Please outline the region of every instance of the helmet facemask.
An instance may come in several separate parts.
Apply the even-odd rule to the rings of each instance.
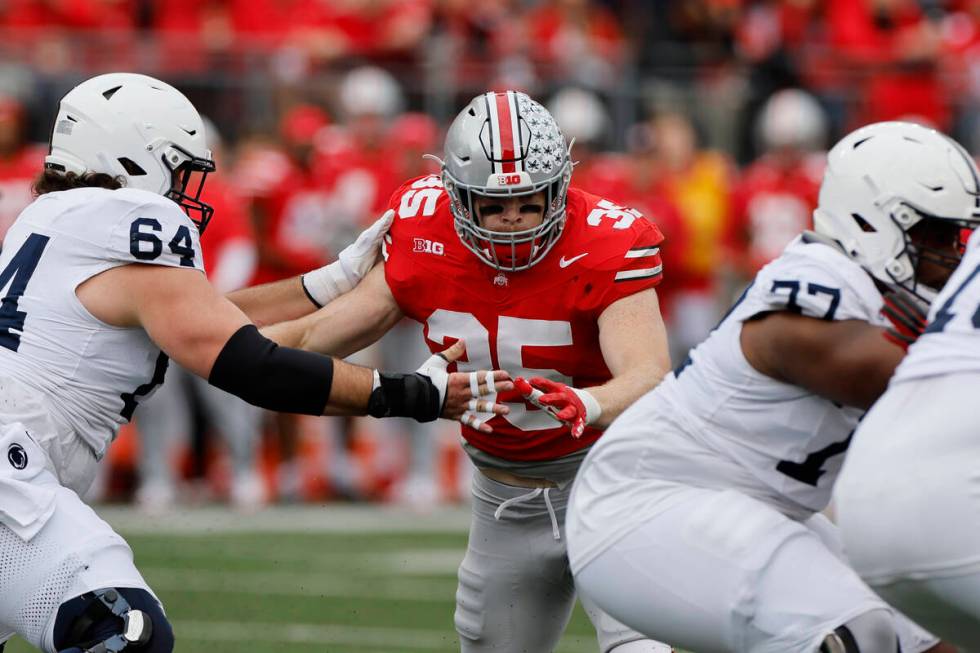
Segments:
[[[902,231],[904,244],[901,250],[893,259],[894,265],[887,265],[885,269],[894,284],[927,301],[931,301],[960,264],[967,240],[972,232],[980,223],[980,211],[973,219],[954,219],[926,214],[906,204],[902,204],[890,214],[892,222]]]
[[[443,177],[445,187],[451,199],[451,210],[454,216],[455,229],[463,244],[488,265],[498,270],[512,272],[528,269],[544,258],[560,237],[565,221],[567,191],[571,175],[570,162],[555,181],[537,184],[529,191],[525,189],[488,192],[486,188],[460,185],[445,170]],[[544,215],[540,224],[528,229],[511,232],[495,231],[482,226],[475,205],[477,196],[492,198],[526,197],[544,191]]]
[[[208,174],[215,171],[215,164],[211,159],[193,156],[174,144],[162,155],[164,162],[172,172],[172,187],[163,195],[178,204],[197,226],[200,233],[204,232],[214,213],[213,207],[201,200],[205,182]]]

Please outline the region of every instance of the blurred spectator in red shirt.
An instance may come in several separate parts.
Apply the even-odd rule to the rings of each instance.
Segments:
[[[161,51],[159,58],[160,65],[167,70],[180,71],[198,70],[205,71],[209,65],[207,54],[231,50],[235,39],[231,9],[227,0],[152,0],[152,27],[160,39]]]
[[[525,42],[531,45],[528,53],[533,59],[550,71],[549,77],[575,80],[590,86],[600,86],[611,80],[610,75],[625,53],[625,38],[617,18],[610,10],[597,3],[586,0],[547,0],[526,14],[528,37]]]
[[[259,145],[244,148],[236,168],[238,181],[252,200],[252,216],[259,252],[259,263],[253,283],[258,284],[294,276],[323,265],[327,257],[321,234],[324,222],[324,195],[313,176],[313,142],[317,133],[329,123],[326,112],[312,105],[300,105],[287,112],[280,124],[282,147]]]
[[[403,58],[412,53],[427,35],[432,19],[431,0],[307,0],[301,14],[295,17],[295,23],[303,26],[295,30],[294,35],[314,60],[330,60],[340,56],[379,56],[399,54]]]
[[[409,112],[400,115],[392,122],[390,130],[390,146],[396,159],[397,179],[404,180],[427,174],[440,174],[441,170],[439,164],[424,155],[437,154],[442,147],[440,127],[428,114]]]
[[[621,205],[636,209],[657,225],[666,238],[660,252],[664,267],[664,281],[658,286],[657,292],[663,315],[669,321],[671,317],[670,310],[674,303],[674,294],[683,275],[674,273],[681,269],[684,263],[682,254],[687,246],[685,240],[687,235],[682,215],[660,190],[659,186],[663,168],[648,143],[633,143],[635,151],[631,154],[611,153],[598,153],[592,157],[587,178],[582,181],[578,176],[578,169],[573,174],[573,183],[587,191],[601,196]]]
[[[392,121],[404,104],[402,92],[393,76],[383,69],[371,65],[353,69],[345,75],[338,87],[337,104],[344,123],[324,131],[317,143],[316,171],[318,180],[326,195],[326,213],[330,215],[322,236],[332,252],[345,246],[368,224],[384,211],[392,193],[405,179],[400,177],[400,153],[390,130]]]
[[[827,119],[821,107],[811,95],[798,89],[786,89],[770,97],[759,116],[755,130],[762,155],[745,169],[734,193],[732,235],[728,240],[733,248],[733,266],[740,275],[749,280],[764,265],[780,254],[784,247],[802,230],[812,228],[812,212],[816,205],[825,162],[824,148],[827,136]]]
[[[25,143],[25,117],[23,104],[17,99],[11,96],[0,96],[0,241],[21,211],[33,200],[32,191],[32,182],[42,170],[46,149],[43,145]]]
[[[79,30],[112,29],[132,30],[135,26],[136,18],[136,2],[132,0],[7,0],[0,12],[3,24],[8,27],[27,28],[57,28]]]
[[[857,78],[849,77],[844,83],[847,88],[859,91],[860,109],[853,124],[859,124],[915,116],[942,129],[948,129],[950,122],[950,108],[938,74],[938,60],[941,53],[941,40],[938,25],[927,17],[916,0],[828,0],[826,16],[829,41],[845,74],[857,73]]]

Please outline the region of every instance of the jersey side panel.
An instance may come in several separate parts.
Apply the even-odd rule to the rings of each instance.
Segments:
[[[761,375],[747,362],[741,349],[740,336],[742,321],[758,315],[776,311],[788,311],[823,320],[857,319],[878,324],[882,298],[865,272],[843,255],[824,245],[793,242],[781,256],[761,270],[740,301],[706,340],[692,351],[688,361],[667,378],[663,390],[692,425],[691,436],[710,447],[725,452],[753,474],[759,480],[798,507],[817,511],[825,506],[852,433],[864,411],[832,403],[795,386]]]

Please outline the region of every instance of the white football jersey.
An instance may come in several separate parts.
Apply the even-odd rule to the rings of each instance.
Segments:
[[[892,379],[892,383],[944,374],[980,371],[980,228],[971,236],[964,256],[956,270],[932,304],[928,318],[928,326],[923,334],[910,348]]]
[[[729,456],[765,486],[759,493],[787,500],[789,509],[822,510],[829,501],[831,489],[853,432],[864,411],[839,405],[794,385],[781,382],[756,371],[745,358],[739,341],[743,322],[762,313],[787,310],[822,320],[859,320],[884,326],[880,310],[884,301],[869,274],[833,246],[797,237],[777,259],[765,266],[710,336],[692,351],[686,361],[666,377],[660,387],[641,401],[660,394],[691,428],[690,436],[709,448]]]
[[[126,264],[148,264],[204,270],[197,227],[171,199],[137,189],[82,188],[42,195],[22,212],[6,235],[0,255],[0,377],[33,391],[56,425],[81,437],[100,458],[122,424],[130,420],[139,401],[148,397],[162,381],[168,361],[141,328],[120,328],[106,324],[89,314],[74,292],[82,282],[107,270]],[[0,424],[5,416],[0,400]]]

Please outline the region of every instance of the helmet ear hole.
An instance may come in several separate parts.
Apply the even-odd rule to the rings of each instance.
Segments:
[[[861,229],[861,230],[865,232],[872,233],[877,232],[877,229],[861,216],[856,213],[851,213],[852,217]]]
[[[134,176],[142,176],[147,174],[143,168],[127,157],[121,157],[117,159],[119,162],[129,175]]]

